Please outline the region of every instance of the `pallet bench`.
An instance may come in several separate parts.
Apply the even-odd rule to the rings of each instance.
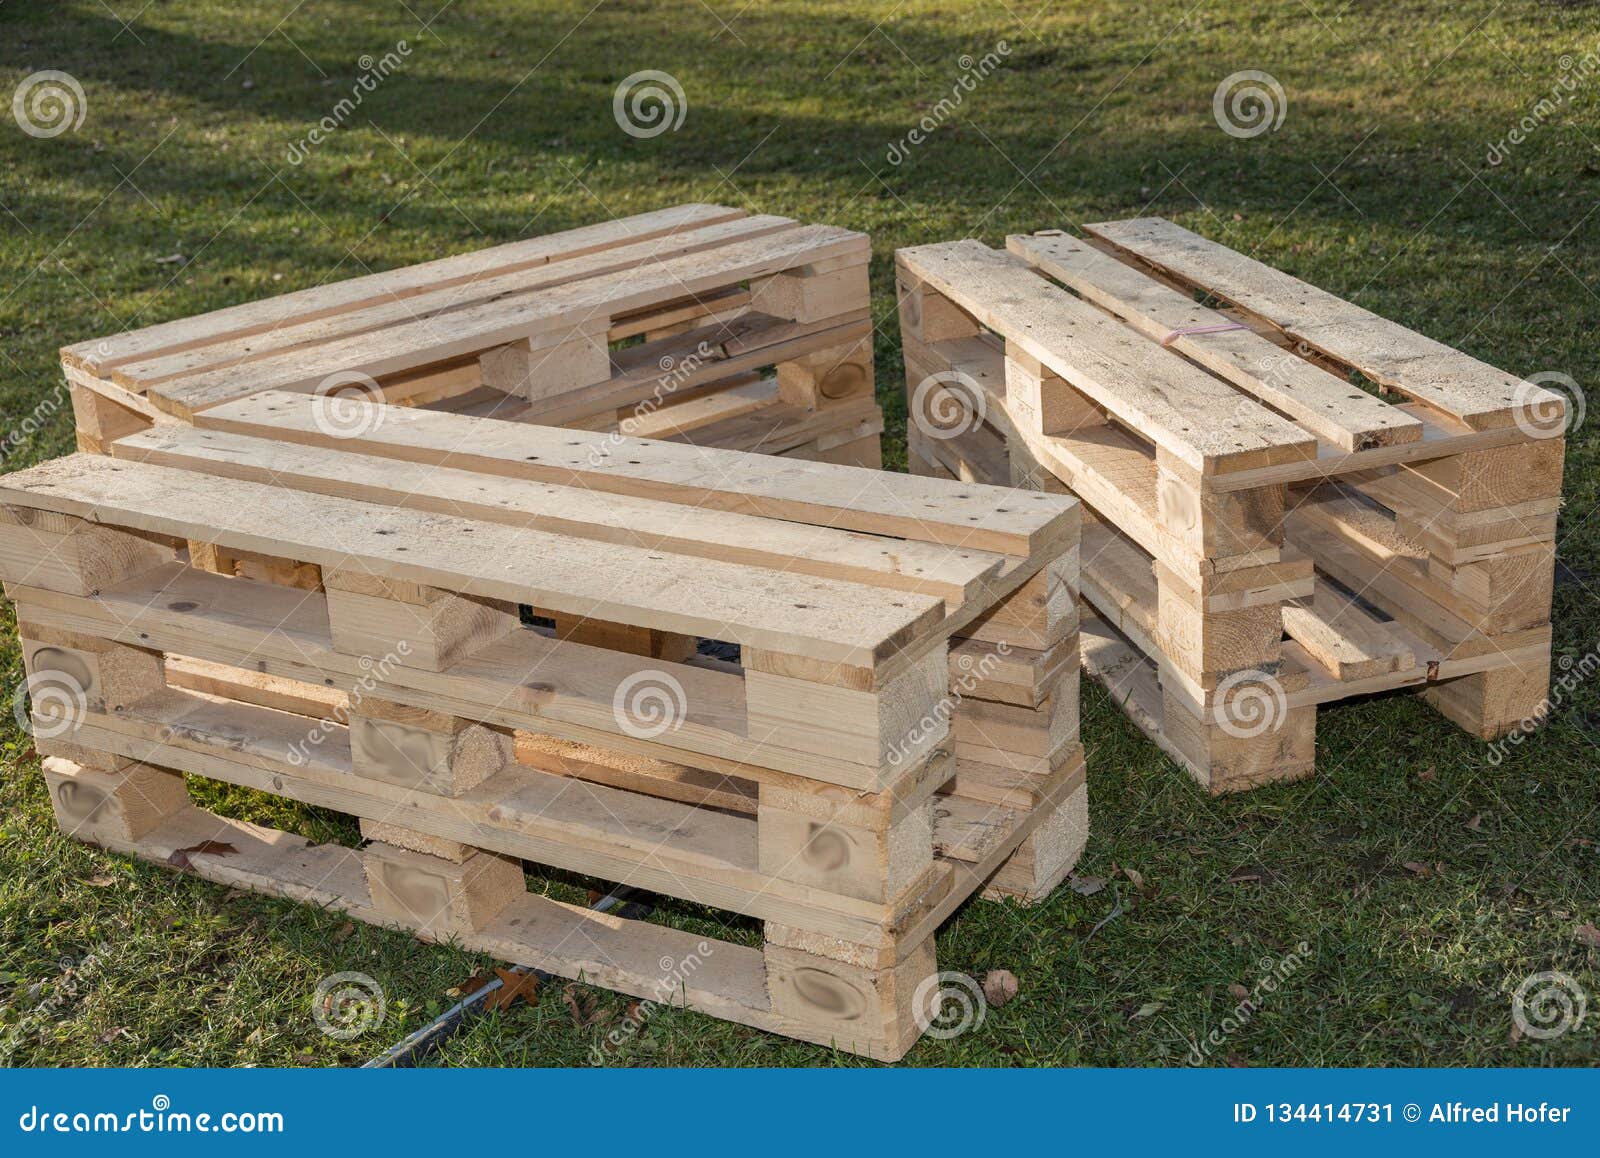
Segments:
[[[59,823],[70,835],[223,883],[316,904],[632,994],[888,1060],[904,1055],[926,1024],[938,987],[932,932],[974,893],[1038,900],[1065,877],[1086,840],[1087,794],[1077,728],[1076,504],[1069,498],[363,402],[359,434],[321,430],[314,396],[268,391],[206,409],[190,424],[152,425],[108,445],[0,478],[0,576],[16,610],[33,704],[33,728]],[[526,891],[524,859],[747,915],[763,922],[765,946],[753,949],[571,907]],[[189,801],[186,774],[240,785],[360,817],[364,848],[330,847],[207,813]],[[737,648],[738,662],[708,656],[707,640]]]
[[[712,205],[689,204],[316,287],[65,347],[61,353],[82,451],[100,451],[117,438],[158,422],[190,422],[208,409],[259,390],[320,391],[513,421],[566,426],[862,466],[878,466],[882,415],[874,400],[868,279],[869,239],[859,233]]]
[[[1158,218],[1088,225],[1086,240],[1055,231],[1009,238],[1006,253],[969,241],[903,249],[896,255],[914,473],[1070,493],[1085,502],[1082,548],[1083,661],[1152,738],[1214,793],[1312,774],[1317,705],[1360,694],[1417,686],[1436,709],[1485,740],[1538,719],[1548,690],[1555,519],[1560,502],[1565,420],[1563,399]]]

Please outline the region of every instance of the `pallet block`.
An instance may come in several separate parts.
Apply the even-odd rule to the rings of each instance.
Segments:
[[[877,1058],[898,1059],[930,1021],[936,928],[974,893],[1037,901],[1074,865],[1087,830],[1087,787],[1077,731],[1077,505],[1071,498],[951,484],[827,465],[363,402],[361,437],[328,434],[309,395],[269,391],[206,409],[193,424],[158,425],[0,480],[0,575],[17,610],[29,672],[63,694],[34,695],[34,724],[60,826],[71,835],[230,885],[311,902],[551,971]],[[764,923],[764,946],[754,950],[556,904],[525,890],[525,860],[747,915]],[[210,815],[189,801],[185,776],[215,779],[358,817],[364,848],[324,846]],[[816,306],[833,284],[789,292]]]
[[[1555,517],[1560,504],[1565,406],[1560,398],[1157,218],[1086,226],[1087,240],[1052,231],[1010,238],[1005,253],[972,241],[908,248],[896,255],[915,474],[1075,495],[1083,501],[1084,666],[1112,687],[1135,720],[1208,789],[1217,793],[1313,774],[1317,703],[1409,686],[1467,731],[1486,739],[1536,724],[1547,708]],[[1376,382],[1385,398],[1354,384]]]
[[[104,453],[111,442],[159,422],[190,422],[212,407],[264,389],[318,393],[329,429],[353,431],[349,401],[380,400],[400,405],[878,468],[882,415],[874,400],[866,235],[718,206],[684,205],[321,286],[71,345],[61,350],[81,451]]]

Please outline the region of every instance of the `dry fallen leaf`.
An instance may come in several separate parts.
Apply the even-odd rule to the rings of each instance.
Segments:
[[[990,1005],[996,1008],[1003,1006],[1019,993],[1019,983],[1013,972],[1003,969],[989,971],[983,975],[981,985],[984,996]]]
[[[82,883],[90,887],[99,888],[110,887],[116,883],[116,878],[109,875],[101,874],[84,880]]]
[[[1464,823],[1464,828],[1474,831],[1478,830],[1481,826],[1482,820],[1482,813],[1475,813],[1471,818]]]
[[[1106,882],[1103,878],[1093,877],[1073,877],[1070,881],[1070,887],[1076,893],[1085,897],[1094,895],[1106,888]]]
[[[1250,993],[1249,989],[1244,985],[1237,983],[1233,983],[1228,986],[1230,995],[1241,1001],[1249,997]]]
[[[1436,767],[1430,766],[1418,774],[1418,779],[1424,782],[1434,781],[1437,777]]]
[[[1576,930],[1576,934],[1579,940],[1593,948],[1600,948],[1600,929],[1591,923],[1586,923],[1579,926]]]
[[[1261,881],[1263,877],[1262,871],[1255,867],[1248,866],[1237,869],[1228,876],[1228,883],[1256,883]]]
[[[478,969],[464,982],[445,991],[445,995],[457,999],[463,998],[479,991],[494,978],[494,973]]]
[[[583,1028],[594,1020],[596,1001],[592,994],[580,990],[576,984],[567,984],[563,990],[563,1000],[578,1027]]]
[[[484,1001],[484,1010],[490,1011],[507,1009],[520,999],[531,1005],[538,1002],[538,979],[535,973],[496,968],[494,972],[501,982],[501,988],[489,995]]]
[[[1126,877],[1133,885],[1136,889],[1143,890],[1145,882],[1143,874],[1131,868],[1124,867],[1122,871]]]
[[[355,926],[354,922],[346,921],[332,934],[332,939],[335,944],[339,944],[349,939],[355,931]]]
[[[1411,861],[1403,862],[1403,867],[1419,878],[1428,878],[1434,875],[1434,869],[1431,865],[1421,862]]]
[[[1132,1016],[1134,1020],[1147,1018],[1160,1011],[1164,1006],[1164,1002],[1157,1001],[1147,1003],[1141,1006]]]

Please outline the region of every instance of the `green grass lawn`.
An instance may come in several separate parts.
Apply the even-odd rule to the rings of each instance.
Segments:
[[[69,72],[85,94],[83,124],[54,138],[30,137],[0,108],[0,414],[7,470],[72,449],[55,350],[64,343],[357,274],[689,200],[716,201],[872,233],[879,388],[890,419],[885,458],[904,468],[904,414],[890,259],[896,246],[1145,214],[1166,216],[1520,375],[1554,370],[1588,386],[1600,368],[1600,79],[1582,60],[1600,49],[1600,5],[1573,0],[1398,2],[1005,4],[580,0],[153,4],[0,2],[0,97],[41,69]],[[1079,872],[1110,882],[1088,896],[1064,887],[1043,906],[968,903],[937,937],[942,969],[1015,972],[1022,992],[963,1037],[920,1042],[906,1062],[921,1065],[1178,1065],[1288,953],[1298,962],[1206,1059],[1206,1065],[1592,1065],[1600,1056],[1600,951],[1582,930],[1600,923],[1600,695],[1582,686],[1505,763],[1406,693],[1324,709],[1315,781],[1211,801],[1139,735],[1093,683],[1082,689],[1095,830]],[[6,719],[0,785],[0,1063],[37,1065],[351,1064],[424,1022],[481,959],[95,852],[56,834],[30,742]],[[451,1065],[581,1065],[629,1002],[599,989],[585,1019],[550,985],[539,1002],[478,1022],[435,1059]],[[1586,424],[1570,438],[1555,613],[1557,655],[1578,658],[1597,646],[1596,436]],[[670,1009],[612,1057],[613,1064],[862,1064],[846,1056]],[[377,977],[390,1001],[383,1030],[343,1043],[320,1034],[309,1013],[318,980],[347,969]],[[1583,1025],[1549,1041],[1513,1034],[1512,991],[1545,969],[1576,977],[1593,1007]],[[671,73],[688,103],[682,127],[644,140],[619,130],[611,99],[621,79],[645,68]],[[1281,127],[1251,139],[1224,134],[1211,111],[1219,80],[1252,68],[1275,76],[1286,99]],[[347,819],[217,787],[218,807],[320,839],[357,840]],[[399,40],[404,62],[299,165],[289,152]],[[1003,62],[897,166],[886,154],[1003,40]],[[668,902],[658,918],[755,945],[755,923]],[[1498,166],[1486,156],[1526,115],[1539,122]],[[9,621],[3,625],[5,692],[24,675]],[[1548,116],[1532,111],[1568,75],[1583,78]],[[552,895],[581,898],[588,882],[550,877]]]

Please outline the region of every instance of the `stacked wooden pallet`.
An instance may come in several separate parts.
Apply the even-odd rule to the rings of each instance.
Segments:
[[[1055,232],[1010,237],[1005,254],[971,241],[900,250],[898,272],[915,472],[1072,492],[1087,505],[1083,542],[1084,659],[1149,734],[1214,792],[1307,775],[1314,769],[1316,705],[1363,693],[1418,685],[1432,704],[1471,733],[1489,739],[1541,716],[1547,695],[1555,524],[1560,497],[1565,410],[1562,398],[1158,218],[1086,226],[1088,241]]]
[[[33,724],[60,825],[74,836],[230,885],[312,902],[644,997],[885,1059],[904,1054],[939,1001],[932,932],[976,890],[1036,899],[1066,875],[1086,839],[1087,800],[1077,728],[1076,505],[1072,499],[361,402],[357,432],[327,430],[312,396],[269,391],[197,410],[192,424],[163,425],[0,479],[0,574],[15,605],[33,695]],[[765,922],[759,949],[573,907],[525,891],[523,859],[740,913]],[[358,816],[369,844],[356,851],[205,813],[189,801],[185,773],[225,781]]]
[[[874,400],[868,281],[869,239],[863,234],[711,205],[690,204],[317,287],[66,347],[61,355],[72,395],[81,449],[93,450],[157,421],[190,421],[208,409],[264,389],[333,393],[501,419],[575,427],[863,466],[878,466],[882,418]]]

